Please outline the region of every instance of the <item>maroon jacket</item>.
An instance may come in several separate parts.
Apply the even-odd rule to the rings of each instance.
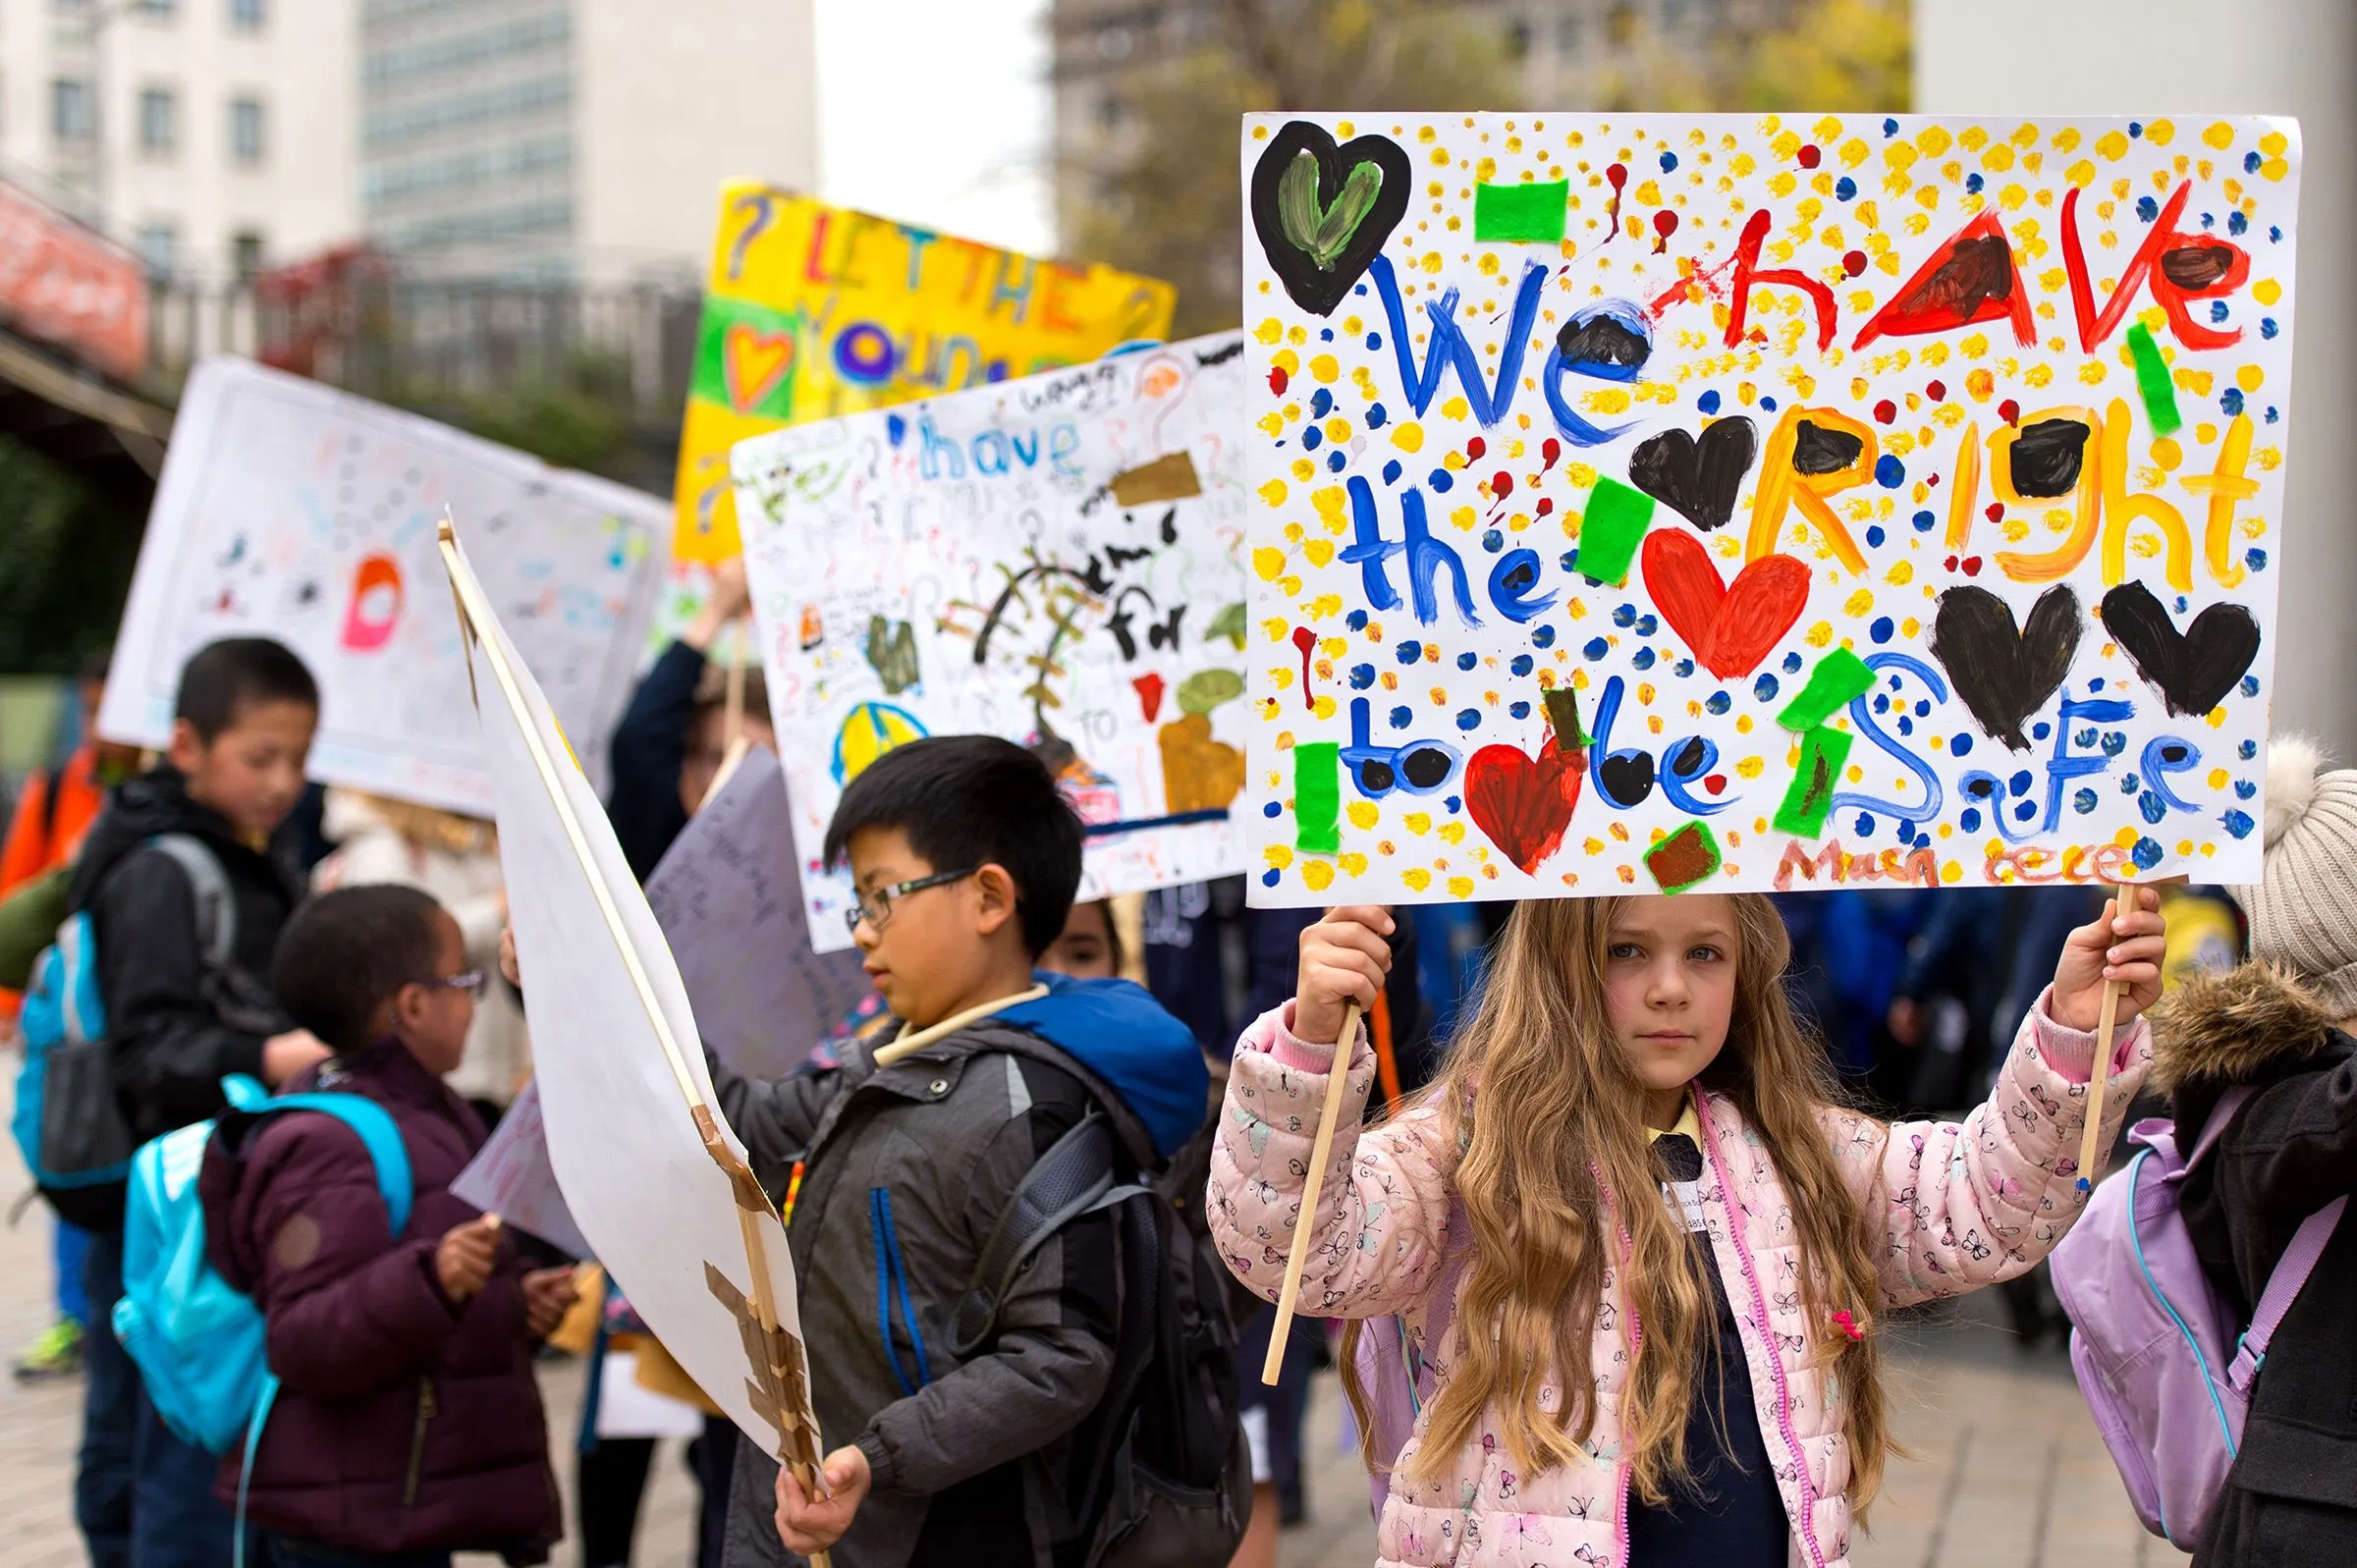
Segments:
[[[283,1384],[259,1443],[247,1505],[255,1524],[336,1548],[378,1553],[462,1548],[500,1550],[519,1561],[538,1561],[563,1532],[514,1240],[503,1237],[498,1265],[485,1290],[461,1306],[444,1296],[432,1260],[440,1236],[479,1213],[446,1190],[486,1138],[478,1116],[401,1046],[389,1043],[298,1078],[289,1088],[361,1093],[393,1112],[412,1166],[415,1196],[408,1228],[393,1238],[371,1160],[356,1135],[338,1120],[300,1111],[255,1120],[231,1114],[207,1149],[199,1179],[211,1264],[233,1287],[248,1292],[266,1317],[269,1365]],[[216,1491],[234,1503],[243,1450],[224,1460]]]

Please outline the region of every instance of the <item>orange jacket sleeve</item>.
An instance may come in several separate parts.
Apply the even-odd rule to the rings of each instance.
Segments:
[[[47,793],[54,785],[54,777],[46,772],[37,772],[28,777],[0,855],[0,894],[4,894],[48,869],[50,858],[42,827]]]

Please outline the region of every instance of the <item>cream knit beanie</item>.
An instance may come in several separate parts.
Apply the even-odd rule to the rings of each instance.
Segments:
[[[2252,956],[2290,969],[2323,999],[2337,1019],[2357,1016],[2357,770],[2319,772],[2323,759],[2315,741],[2287,735],[2270,744],[2267,764],[2264,879],[2261,885],[2232,890],[2249,920]]]

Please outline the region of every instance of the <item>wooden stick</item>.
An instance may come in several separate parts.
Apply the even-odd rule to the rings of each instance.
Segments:
[[[1343,1102],[1346,1096],[1346,1081],[1360,1024],[1361,1008],[1354,1000],[1346,1008],[1307,1170],[1300,1209],[1288,1256],[1286,1275],[1262,1374],[1264,1385],[1276,1386],[1296,1309],[1313,1230],[1313,1219]]]
[[[2115,980],[2105,981],[2079,1158],[2076,1186],[2081,1193],[2091,1192],[2102,1156],[2102,1124],[2115,1030],[2117,1005],[2125,986]],[[2118,941],[2117,927],[2134,890],[2134,885],[2115,884],[2109,914],[2112,944]]]
[[[922,1029],[896,1039],[875,1051],[873,1054],[874,1063],[879,1068],[890,1065],[930,1044],[979,1019],[1046,996],[1049,989],[1043,985],[1036,985],[1028,990],[977,1005]]]

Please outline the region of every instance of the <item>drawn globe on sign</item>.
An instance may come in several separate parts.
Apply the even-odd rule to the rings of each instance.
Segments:
[[[830,766],[837,784],[846,786],[883,754],[909,741],[926,737],[929,732],[915,717],[900,706],[870,700],[856,704],[845,718],[837,733]]]

